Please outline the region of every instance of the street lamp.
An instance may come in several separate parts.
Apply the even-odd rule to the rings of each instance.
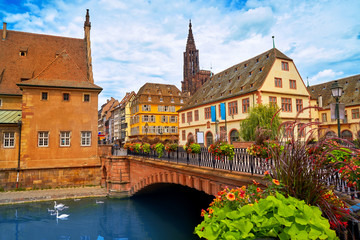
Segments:
[[[332,85],[331,88],[332,96],[335,98],[336,102],[335,112],[335,116],[337,120],[338,130],[338,135],[339,139],[341,137],[340,122],[339,105],[339,100],[341,97],[343,89],[338,83],[336,80]]]

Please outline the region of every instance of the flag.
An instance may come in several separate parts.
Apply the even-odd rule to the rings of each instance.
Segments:
[[[211,106],[211,120],[212,122],[216,122],[216,107],[215,106]]]
[[[225,103],[220,103],[220,108],[221,118],[222,120],[226,120],[226,112]]]

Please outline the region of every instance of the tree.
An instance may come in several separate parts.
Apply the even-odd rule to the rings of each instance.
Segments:
[[[252,108],[250,108],[249,113],[247,118],[240,123],[240,135],[243,140],[248,141],[255,141],[255,135],[256,130],[260,128],[269,130],[270,139],[274,139],[278,132],[280,124],[280,119],[278,114],[278,107],[271,106],[267,105],[260,104]]]

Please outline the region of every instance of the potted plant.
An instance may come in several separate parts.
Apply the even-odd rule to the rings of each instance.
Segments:
[[[155,147],[155,150],[158,154],[158,158],[161,158],[164,152],[165,147],[164,146],[162,143],[157,143]]]
[[[148,143],[143,143],[141,146],[141,150],[142,148],[143,152],[147,154],[150,153],[150,144]]]
[[[165,150],[169,153],[171,152],[175,152],[177,150],[178,146],[178,144],[174,143],[170,144],[166,144],[165,146]]]
[[[187,145],[189,144],[184,145],[183,149],[184,147],[184,149],[187,153],[191,153],[195,154],[196,153],[200,153],[201,151],[201,146],[199,144],[195,143],[190,143],[192,144]]]
[[[208,152],[212,153],[215,157],[216,160],[223,160],[224,156],[227,156],[229,160],[233,160],[234,154],[234,149],[233,145],[229,144],[225,142],[216,142],[215,144],[211,144],[208,149]]]

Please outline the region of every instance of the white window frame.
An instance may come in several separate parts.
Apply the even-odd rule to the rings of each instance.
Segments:
[[[49,132],[47,131],[39,131],[38,134],[38,147],[48,147],[49,145]]]
[[[2,107],[2,99],[0,97],[0,107]]]
[[[14,148],[15,146],[15,133],[13,132],[4,132],[3,137],[3,147],[6,148]]]
[[[71,142],[71,132],[69,131],[61,131],[60,134],[60,143],[59,143],[61,147],[69,147]]]
[[[177,116],[170,116],[169,122],[172,123],[177,123]]]
[[[81,146],[91,146],[91,131],[81,131]]]

